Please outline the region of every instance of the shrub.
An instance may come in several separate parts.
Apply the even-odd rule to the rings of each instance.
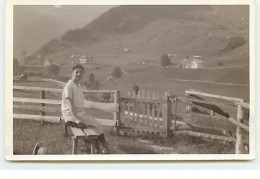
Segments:
[[[233,36],[235,37],[231,37],[229,41],[224,50],[226,51],[230,51],[242,45],[246,42],[244,38],[240,36]]]
[[[161,57],[161,66],[163,67],[171,65],[170,64],[170,60],[168,56],[169,55],[164,55],[162,56]]]
[[[90,73],[88,81],[87,81],[83,84],[89,89],[94,90],[98,90],[100,85],[98,81],[94,79],[96,78],[95,77],[94,74]]]
[[[115,67],[115,68],[112,72],[111,76],[115,78],[120,78],[122,76],[121,72],[122,74],[121,69],[120,67]]]
[[[59,73],[59,66],[55,64],[51,64],[51,65],[47,67],[48,74],[53,75],[58,75]]]

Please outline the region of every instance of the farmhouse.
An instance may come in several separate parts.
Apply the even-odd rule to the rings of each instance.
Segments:
[[[205,60],[200,57],[202,56],[194,56],[190,59],[191,58],[186,58],[182,60],[181,61],[179,67],[182,68],[193,68],[195,69],[200,68],[204,68],[205,66]]]
[[[80,64],[86,64],[87,62],[86,56],[80,56],[79,60]]]

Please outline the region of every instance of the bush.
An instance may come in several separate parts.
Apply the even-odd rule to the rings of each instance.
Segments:
[[[242,45],[246,42],[244,38],[239,36],[233,36],[235,37],[231,37],[228,44],[226,45],[225,50],[226,51],[230,51]]]
[[[122,76],[121,72],[122,74],[121,69],[120,67],[115,67],[115,68],[112,72],[111,76],[115,78],[120,78]]]
[[[59,73],[59,66],[55,64],[51,64],[51,65],[47,67],[48,74],[53,75],[58,75]]]
[[[163,67],[171,65],[170,64],[170,60],[168,56],[169,55],[164,55],[162,56],[161,57],[161,66]]]
[[[94,74],[90,73],[88,81],[87,81],[83,84],[89,89],[94,90],[98,90],[100,85],[98,81],[94,79],[96,78],[95,77]]]

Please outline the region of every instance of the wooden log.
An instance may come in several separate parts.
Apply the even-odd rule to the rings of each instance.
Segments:
[[[210,110],[210,114],[211,116],[215,116],[215,112],[212,110]]]
[[[16,119],[32,120],[40,121],[43,120],[49,122],[60,123],[60,117],[58,116],[43,116],[39,115],[23,114],[13,114],[13,118]]]
[[[40,99],[45,99],[45,91],[40,91]],[[46,112],[45,114],[45,111],[40,111],[40,115],[45,116]],[[42,103],[40,104],[43,109],[45,107],[45,103]],[[43,123],[43,120],[42,121]]]
[[[188,122],[186,121],[189,120],[191,116],[191,114],[190,114],[192,106],[191,105],[189,102],[187,102],[185,108],[185,113],[184,122]]]
[[[135,119],[136,121],[138,127],[140,123],[139,119],[140,111],[141,103],[136,103],[136,111],[135,113],[136,117]]]
[[[77,144],[78,142],[76,138],[71,139],[73,140],[72,153],[73,154],[77,154]]]
[[[95,154],[96,152],[95,153],[96,147],[96,141],[92,139],[91,142],[91,154]]]
[[[204,104],[213,105],[225,108],[225,109],[227,108],[234,109],[238,106],[233,103],[227,104],[226,104],[219,102],[208,101],[204,100],[196,99],[189,97],[178,97],[178,100],[181,102],[185,103],[189,102],[190,103],[194,103],[195,106],[197,102],[198,103]]]
[[[45,106],[44,108],[41,106],[25,105],[13,105],[14,110],[15,109],[19,109],[33,111],[37,111],[52,112],[59,112],[60,114],[60,109],[61,111],[60,107],[55,107]]]
[[[249,127],[242,123],[238,121],[237,121],[234,119],[230,117],[231,118],[227,118],[228,120],[229,121],[234,124],[238,127],[239,127],[247,131],[248,133],[249,131]]]
[[[237,154],[241,154],[242,152],[243,143],[243,139],[242,135],[243,135],[240,127],[238,126],[237,125],[236,138],[236,142],[235,153]],[[239,123],[242,122],[243,116],[243,111],[241,105],[238,105],[237,114],[237,120]]]
[[[124,98],[119,99],[122,101],[133,102],[138,101],[138,102],[153,103],[165,103],[165,100],[161,99],[134,99]]]
[[[171,116],[171,102],[169,96],[166,96],[166,104],[164,104],[163,117],[163,137],[168,138],[170,136],[170,132]]]
[[[230,142],[237,142],[235,141],[237,140],[232,137],[221,136],[209,134],[196,132],[190,131],[186,131],[186,130],[184,131],[176,131],[177,134],[181,134],[188,135],[196,137],[201,137],[209,139],[220,140]]]
[[[242,108],[249,109],[250,109],[250,104],[245,102],[240,102],[239,104]]]
[[[31,103],[35,103],[42,104],[40,103],[51,104],[59,104],[59,105],[61,104],[61,100],[44,99],[30,98],[24,98],[18,97],[14,97],[13,100],[15,102]]]
[[[120,104],[120,110],[119,115],[120,113],[119,122],[119,127],[124,126],[123,123],[125,122],[126,114],[126,110],[128,113],[127,109],[127,105],[126,107],[127,103],[125,101],[121,101]]]
[[[36,91],[44,91],[53,92],[57,92],[61,93],[62,91],[62,89],[50,88],[35,87],[23,86],[18,86],[14,85],[13,88],[15,90],[21,90]]]
[[[231,97],[224,96],[211,94],[200,92],[196,91],[186,90],[185,93],[190,95],[193,94],[191,95],[196,95],[201,96],[214,98],[228,101],[235,102],[244,102],[244,99]]]
[[[114,118],[115,123],[116,125],[114,129],[117,134],[118,132],[118,128],[120,124],[119,125],[120,119],[120,112],[119,114],[120,109],[119,110],[118,112],[113,112]],[[120,100],[120,96],[119,92],[115,93],[114,94],[114,104],[120,108],[120,105],[119,104]]]
[[[178,100],[179,99],[175,98],[175,102],[174,113],[174,137],[176,137],[177,123],[177,104]]]
[[[151,108],[150,110],[151,105],[152,104],[148,103],[146,105],[147,112],[146,115],[147,115],[146,119],[146,123],[147,125],[150,121],[149,118],[150,120],[151,112]]]

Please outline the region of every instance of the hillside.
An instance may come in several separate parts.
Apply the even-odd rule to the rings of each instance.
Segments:
[[[220,55],[232,36],[239,36],[248,41],[248,7],[244,6],[176,6],[120,6],[111,9],[100,16],[82,28],[68,31],[61,36],[56,46],[52,46],[51,43],[47,43],[45,47],[37,51],[36,54],[46,55],[47,51],[54,51],[52,55],[56,58],[65,54],[72,53],[73,49],[83,53],[84,50],[96,57],[97,60],[103,61],[102,55],[110,63],[136,58],[142,56],[156,60],[163,54],[168,53],[177,53],[180,59],[190,55],[199,55],[209,57],[214,57]],[[121,54],[125,48],[129,49],[133,53]],[[67,44],[67,48],[61,48],[62,44]]]
[[[249,10],[247,6],[120,6],[109,10],[82,28],[68,31],[58,39],[51,41],[34,53],[46,57],[53,63],[64,64],[61,68],[62,75],[70,76],[69,69],[73,60],[69,57],[73,54],[87,54],[92,56],[94,60],[94,64],[86,64],[87,73],[85,75],[85,79],[89,73],[94,73],[96,77],[100,82],[101,88],[120,89],[123,93],[132,88],[131,85],[135,80],[144,89],[150,88],[161,92],[164,90],[174,90],[178,93],[182,93],[187,89],[191,88],[218,94],[242,97],[248,100],[249,70]],[[199,55],[206,59],[206,69],[188,70],[176,69],[180,60],[192,55]],[[177,57],[171,60],[176,65],[168,69],[159,69],[160,57],[164,54],[173,54]],[[122,78],[110,82],[106,81],[106,77],[111,75],[112,70],[116,66],[120,66],[123,71]],[[224,83],[233,83],[234,85],[227,85]],[[195,81],[200,79],[202,82]]]

